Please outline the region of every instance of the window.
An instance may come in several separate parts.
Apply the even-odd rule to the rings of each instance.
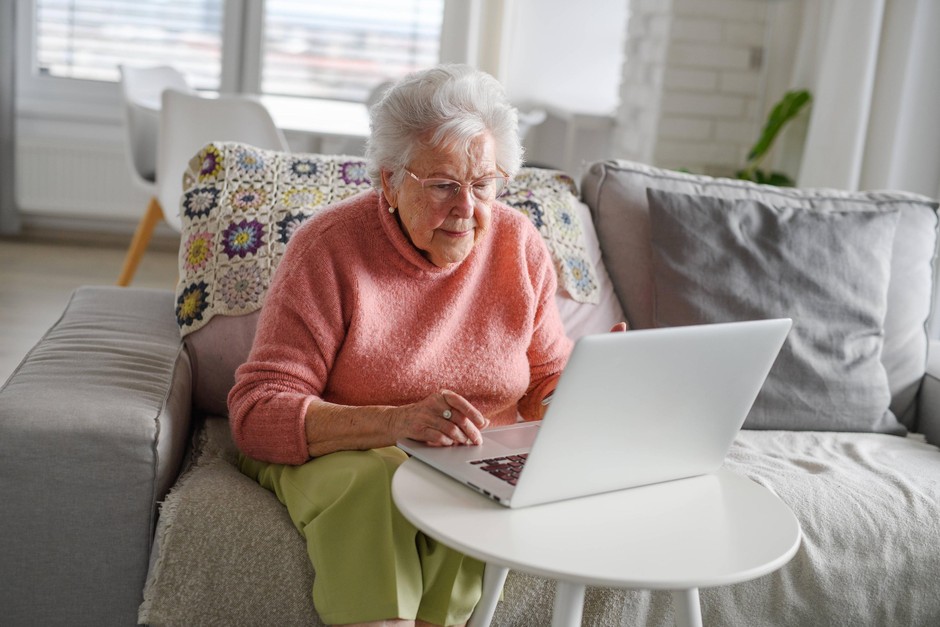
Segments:
[[[443,13],[443,0],[319,0],[315,1],[267,0],[260,90],[264,93],[318,97],[344,100],[365,101],[373,87],[387,80],[398,78],[414,70],[432,65],[439,60],[439,45]]]
[[[195,88],[220,89],[222,49],[223,0],[152,0],[144,3],[139,0],[36,0],[35,26],[35,69],[41,76],[116,82],[119,78],[118,65],[147,65],[168,64],[180,69]]]
[[[119,79],[118,65],[172,65],[182,71],[194,88],[240,92],[239,86],[259,86],[262,93],[317,97],[364,102],[375,85],[438,62],[444,6],[443,0],[265,0],[261,5],[249,0],[34,0],[33,74],[44,78],[115,82]],[[250,42],[260,42],[260,64],[253,47]]]

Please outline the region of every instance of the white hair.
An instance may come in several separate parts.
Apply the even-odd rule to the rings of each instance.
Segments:
[[[508,100],[501,84],[489,74],[466,65],[446,64],[410,74],[390,87],[370,110],[371,133],[366,145],[366,156],[368,172],[374,187],[381,190],[381,170],[391,171],[391,185],[399,186],[407,166],[422,143],[437,147],[454,142],[459,148],[468,149],[472,140],[487,131],[494,139],[496,166],[509,177],[514,176],[522,165],[523,151],[518,133],[518,113]]]

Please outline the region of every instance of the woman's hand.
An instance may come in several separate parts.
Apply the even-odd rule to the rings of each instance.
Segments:
[[[627,326],[626,322],[617,322],[610,330],[610,332],[623,332],[627,331]]]
[[[400,439],[411,438],[433,446],[446,446],[483,443],[480,431],[489,425],[489,421],[468,401],[457,393],[447,390],[441,390],[416,403],[402,406],[341,406],[316,399],[308,405],[304,428],[307,439],[309,456],[315,457],[342,450],[364,450],[394,445]]]
[[[482,436],[480,431],[489,425],[489,421],[468,401],[457,393],[447,390],[442,390],[414,404],[390,409],[392,415],[388,424],[396,439],[409,438],[434,446],[444,446],[482,444]]]

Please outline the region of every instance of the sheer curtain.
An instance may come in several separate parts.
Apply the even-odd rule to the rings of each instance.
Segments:
[[[848,190],[867,189],[899,189],[935,196],[940,195],[940,121],[935,110],[940,94],[940,38],[940,4],[933,0],[791,0],[778,10],[800,13],[800,26],[793,59],[791,86],[811,89],[814,99],[803,149],[798,185],[802,187],[829,187]]]
[[[15,206],[14,135],[14,39],[16,2],[0,2],[0,234],[13,234],[19,231],[19,217]]]

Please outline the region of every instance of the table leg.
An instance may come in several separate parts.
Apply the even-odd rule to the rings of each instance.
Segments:
[[[579,627],[581,624],[585,585],[560,581],[556,585],[552,619],[552,627]]]
[[[675,613],[675,621],[677,627],[702,627],[702,621],[699,594],[697,587],[684,590],[672,590],[672,597]]]
[[[466,627],[489,627],[495,612],[509,568],[486,563],[484,572],[482,588],[482,595],[468,622]]]

